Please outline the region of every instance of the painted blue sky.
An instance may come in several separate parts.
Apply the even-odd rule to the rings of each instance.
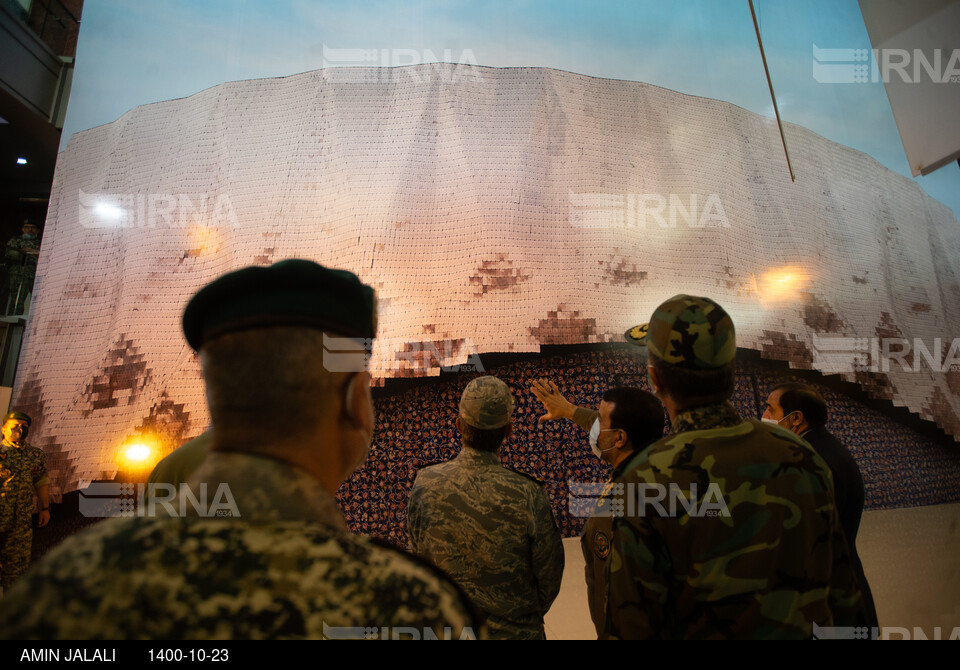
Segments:
[[[747,0],[612,0],[606,3],[571,0],[420,0],[408,1],[245,0],[89,0],[84,5],[74,81],[63,136],[64,145],[72,133],[110,122],[137,105],[187,96],[225,81],[281,76],[318,69],[324,65],[324,49],[371,49],[399,62],[445,60],[491,66],[543,66],[599,77],[646,82],[685,93],[728,101],[753,112],[774,116]],[[861,150],[901,175],[911,175],[882,83],[819,84],[812,75],[812,48],[871,49],[857,0],[754,0],[781,114],[786,121],[802,125],[836,142]],[[929,194],[951,207],[960,219],[960,170],[955,162],[918,181]]]

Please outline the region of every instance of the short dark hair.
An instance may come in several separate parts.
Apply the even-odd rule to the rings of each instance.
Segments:
[[[818,428],[824,426],[828,419],[828,410],[825,400],[815,388],[802,383],[793,382],[778,385],[771,392],[782,391],[779,402],[785,416],[792,412],[799,411],[803,414],[805,420],[811,428]]]
[[[624,430],[634,449],[640,449],[661,438],[664,431],[665,418],[663,405],[653,394],[634,387],[614,387],[604,392],[601,400],[615,405],[610,415],[610,428]]]
[[[480,429],[468,424],[461,417],[460,422],[460,429],[463,445],[478,451],[492,452],[497,450],[504,440],[511,423],[507,423],[506,425],[499,428],[489,429]]]
[[[708,369],[690,369],[677,366],[666,362],[651,353],[648,358],[649,363],[657,373],[660,385],[660,391],[671,398],[683,409],[689,406],[691,401],[705,404],[727,400],[733,395],[735,387],[736,359],[718,368]]]

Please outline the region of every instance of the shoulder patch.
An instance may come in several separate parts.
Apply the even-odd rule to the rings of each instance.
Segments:
[[[603,531],[597,531],[594,536],[593,541],[593,548],[596,555],[602,560],[606,559],[609,555],[611,550],[610,540]]]

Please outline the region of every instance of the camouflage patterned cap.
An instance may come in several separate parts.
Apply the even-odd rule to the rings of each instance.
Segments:
[[[639,346],[646,346],[652,354],[667,363],[689,369],[711,369],[720,367],[733,361],[736,353],[735,330],[732,320],[722,307],[708,298],[680,294],[657,306],[649,323],[633,327],[625,333],[626,341]]]
[[[353,338],[374,339],[376,328],[376,304],[374,290],[349,271],[326,268],[308,260],[289,259],[266,267],[248,267],[221,276],[197,292],[186,306],[183,316],[183,329],[188,343],[197,351],[206,342],[228,332],[275,326],[306,326]]]
[[[28,426],[32,425],[32,420],[29,416],[24,413],[16,411],[11,411],[4,417],[3,424],[10,420],[18,420],[25,421]]]
[[[459,416],[466,423],[475,428],[485,430],[500,428],[509,423],[515,406],[514,399],[508,386],[495,376],[485,376],[474,379],[468,383],[462,395],[459,407]]]

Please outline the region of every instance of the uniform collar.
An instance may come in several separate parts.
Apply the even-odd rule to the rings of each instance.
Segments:
[[[673,420],[671,432],[673,434],[696,430],[701,430],[730,427],[740,424],[744,420],[729,402],[724,402],[705,405],[686,410],[678,414]]]
[[[498,452],[481,451],[468,447],[464,446],[456,459],[463,461],[476,464],[495,465],[501,465],[500,457]]]
[[[648,444],[639,449],[636,449],[625,457],[612,471],[610,477],[611,480],[615,479],[621,475],[634,460],[641,454],[647,450]]]
[[[228,484],[240,515],[240,520],[255,522],[298,521],[320,522],[340,530],[348,530],[334,497],[327,492],[313,476],[301,468],[282,461],[258,455],[236,452],[211,452],[187,483],[197,495],[199,484],[206,483],[208,500],[215,496],[221,483]]]

